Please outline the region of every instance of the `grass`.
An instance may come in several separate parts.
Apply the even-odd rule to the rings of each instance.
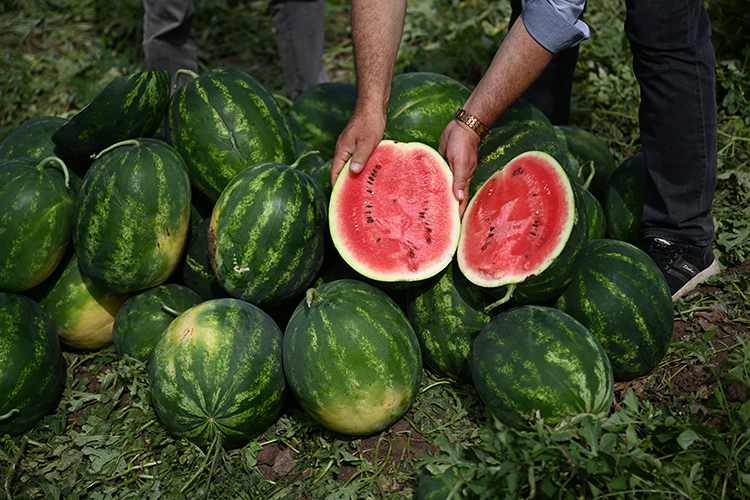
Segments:
[[[0,497],[69,499],[278,498],[415,498],[420,476],[426,471],[448,479],[457,499],[472,494],[477,498],[747,498],[749,486],[750,402],[729,400],[723,388],[732,382],[750,383],[750,345],[741,337],[727,352],[726,362],[710,368],[714,382],[707,394],[676,397],[668,391],[670,380],[659,375],[665,367],[705,365],[718,353],[710,334],[673,345],[651,384],[641,391],[625,390],[610,414],[600,420],[587,416],[554,426],[534,417],[526,429],[509,429],[488,416],[472,388],[426,374],[417,402],[399,426],[367,438],[346,438],[321,429],[290,402],[270,429],[242,449],[226,451],[215,445],[205,451],[171,436],[157,421],[149,401],[147,366],[133,359],[119,357],[112,348],[94,353],[65,353],[69,372],[58,410],[22,437],[0,437]],[[139,0],[12,0],[0,6],[0,139],[26,120],[41,115],[73,116],[113,77],[143,69],[141,7]],[[725,266],[745,261],[750,251],[750,105],[749,44],[731,1],[709,0],[717,35],[719,95],[719,183],[713,210],[717,225],[716,247]],[[573,99],[574,122],[604,139],[620,162],[639,150],[637,114],[638,90],[622,25],[624,4],[615,0],[590,4],[587,16],[593,39],[582,45]],[[454,77],[471,87],[477,82],[507,28],[509,7],[506,3],[471,0],[411,0],[397,71],[434,71]],[[266,1],[196,0],[197,40],[201,70],[230,64],[254,75],[274,93],[284,93]],[[325,61],[333,81],[354,83],[347,1],[328,0]],[[737,324],[745,328],[749,275],[742,274],[712,282],[717,294],[690,298],[676,304],[675,318],[688,320],[720,303],[734,312]],[[699,400],[705,410],[691,411]]]

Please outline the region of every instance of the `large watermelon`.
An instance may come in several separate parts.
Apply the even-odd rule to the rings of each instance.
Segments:
[[[239,70],[231,68],[217,68],[206,72],[176,90],[170,102],[167,113],[168,139],[186,161],[193,185],[210,199],[215,201],[229,181],[242,170],[256,163],[271,162],[290,164],[295,161],[296,151],[295,141],[287,120],[277,101],[267,89],[253,77]]]
[[[122,76],[115,79],[108,84],[95,95],[91,102],[57,130],[52,136],[52,140],[64,152],[78,158],[88,158],[116,143],[124,140],[150,136],[154,134],[162,122],[170,97],[170,75],[168,71],[146,71]]]
[[[159,418],[176,437],[185,438],[202,447],[208,447],[217,437],[225,448],[241,447],[269,426],[282,408],[286,389],[282,364],[282,332],[269,316],[256,306],[234,298],[207,300],[187,310],[171,323],[154,349],[149,368],[149,380],[152,402]]]
[[[515,286],[515,299],[522,303],[540,303],[553,300],[563,291],[577,270],[587,239],[588,230],[585,212],[579,189],[570,180],[560,165],[550,155],[539,152],[528,152],[518,156],[490,178],[470,201],[464,214],[457,254],[458,263],[463,274],[473,283],[486,288],[496,288],[509,285]]]
[[[385,134],[388,139],[401,142],[421,142],[435,149],[438,148],[442,132],[455,115],[456,111],[464,105],[471,92],[461,83],[447,76],[426,72],[414,72],[395,76],[392,81],[390,97],[387,108]]]
[[[508,126],[515,126],[530,127],[538,129],[550,134],[555,134],[555,128],[547,116],[536,106],[530,102],[523,99],[517,99],[491,127],[496,128]]]
[[[261,306],[276,305],[304,291],[311,284],[321,267],[324,255],[325,227],[327,214],[325,197],[319,185],[312,178],[290,166],[272,161],[255,165],[239,173],[227,186],[217,201],[212,214],[208,234],[209,259],[220,285],[232,296]]]
[[[640,152],[624,160],[612,173],[603,191],[602,198],[602,205],[606,220],[606,233],[609,238],[624,241],[639,247],[642,241],[642,235],[640,231],[640,225],[643,213],[645,168],[644,154]]]
[[[471,283],[462,275],[455,260],[434,279],[407,290],[407,315],[419,339],[425,365],[441,376],[450,378],[463,382],[471,382],[470,359],[473,342],[478,333],[490,320],[491,316],[483,310],[494,301],[482,288]]]
[[[71,238],[75,198],[66,166],[59,158],[49,157],[41,161],[23,157],[11,159],[0,164],[0,238],[0,291],[18,292],[32,288],[49,277],[61,261]]]
[[[613,401],[614,385],[611,365],[600,343],[581,323],[561,311],[548,307],[533,305],[512,308],[499,314],[483,328],[476,340],[471,360],[472,379],[482,400],[496,417],[507,425],[519,425],[536,410],[548,422],[554,424],[567,415],[583,413],[606,414]]]
[[[112,331],[115,318],[120,308],[131,295],[111,292],[102,288],[95,283],[82,271],[75,253],[72,253],[63,270],[58,276],[55,272],[55,282],[49,284],[45,281],[44,285],[47,290],[42,293],[39,303],[51,319],[55,331],[67,347],[83,350],[97,350],[112,344]]]
[[[65,367],[59,341],[53,330],[48,317],[34,300],[18,294],[0,292],[0,375],[0,437],[5,434],[18,435],[30,430],[42,417],[54,410],[59,400],[65,373]]]
[[[289,121],[292,132],[312,149],[320,152],[324,160],[332,159],[338,137],[348,122],[354,110],[356,102],[356,86],[348,83],[330,82],[324,82],[310,88],[297,97],[289,111]]]
[[[291,317],[285,331],[283,353],[285,374],[290,388],[303,410],[324,427],[339,433],[351,435],[365,435],[379,432],[391,425],[409,409],[419,390],[422,372],[422,359],[418,340],[406,316],[386,294],[374,286],[355,280],[337,280],[308,291],[306,299],[301,302]]]
[[[453,175],[446,162],[434,149],[419,143],[399,143],[385,139],[374,149],[360,174],[353,174],[346,164],[336,181],[331,194],[329,224],[333,243],[345,261],[356,271],[366,277],[383,282],[414,282],[434,276],[449,264],[455,252],[460,228],[459,205],[452,191]]]
[[[135,292],[161,284],[173,273],[178,264],[187,240],[191,208],[190,180],[183,160],[173,148],[163,141],[145,138],[117,143],[101,153],[86,174],[75,207],[73,239],[79,262],[85,274],[100,286],[117,293]]]
[[[672,335],[673,321],[673,304],[667,283],[656,265],[645,252],[626,242],[608,239],[590,241],[587,247],[580,267],[569,286],[557,300],[556,307],[572,316],[582,323],[599,339],[613,366],[615,381],[627,381],[648,374],[655,368],[665,355]]]
[[[194,291],[184,286],[176,284],[165,284],[143,291],[125,301],[118,311],[112,327],[112,336],[117,353],[123,356],[127,355],[145,362],[150,360],[154,347],[160,339],[162,334],[175,318],[185,311],[204,300]]]

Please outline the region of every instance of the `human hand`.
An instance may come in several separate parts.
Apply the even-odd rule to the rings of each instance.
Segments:
[[[469,198],[468,194],[471,178],[477,166],[478,150],[480,139],[479,135],[466,125],[456,120],[451,120],[442,133],[438,151],[447,161],[454,175],[453,186],[454,195],[459,201],[459,212],[462,217]]]
[[[330,171],[332,187],[335,183],[337,178],[347,161],[352,160],[348,168],[355,174],[361,172],[371,153],[383,138],[385,127],[385,114],[358,112],[356,109],[350,120],[338,138]]]

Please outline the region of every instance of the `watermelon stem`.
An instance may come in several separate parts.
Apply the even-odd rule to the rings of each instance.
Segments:
[[[586,165],[590,166],[591,171],[586,180],[582,186],[584,190],[588,191],[591,183],[595,175],[596,171],[593,159],[587,163],[579,167],[579,176],[583,173],[583,169]]]
[[[220,442],[221,432],[217,431],[211,444],[206,452],[205,456],[203,461],[199,467],[196,471],[189,479],[180,489],[180,493],[184,493],[192,482],[202,473],[206,466],[208,461],[211,456],[212,448],[214,451],[214,463],[212,466],[212,470],[215,463],[215,458],[218,454],[218,450],[221,446],[220,447]]]
[[[0,421],[4,420],[9,418],[16,413],[20,412],[21,411],[17,408],[14,408],[4,415],[0,415]]]
[[[286,96],[279,94],[272,94],[275,100],[281,104],[291,107],[293,103],[293,101]]]
[[[142,143],[136,139],[130,139],[115,143],[101,151],[92,158],[97,159],[108,152],[118,147],[127,145],[138,146]]]
[[[316,303],[323,299],[319,292],[314,288],[309,288],[306,293],[306,303],[309,308],[315,303]]]
[[[199,74],[192,70],[182,68],[184,69],[180,69],[175,72],[174,81],[174,89],[176,90],[178,87],[179,77],[182,75],[188,75],[192,77],[190,78],[197,79],[199,76]]]
[[[508,302],[512,297],[514,291],[516,287],[516,284],[511,284],[507,286],[506,292],[504,296],[498,300],[490,304],[484,308],[484,312],[488,314],[495,308]]]
[[[66,189],[70,190],[70,181],[69,172],[67,167],[63,160],[55,156],[51,156],[44,159],[39,163],[37,168],[42,171],[45,165],[51,161],[58,163],[62,168],[65,180]]]
[[[290,168],[295,169],[297,168],[301,161],[302,160],[307,157],[315,154],[319,154],[319,150],[310,150],[312,151],[307,151],[301,154],[290,167]]]
[[[176,310],[168,306],[162,302],[160,304],[163,310],[172,315],[176,317],[182,314],[182,312]]]

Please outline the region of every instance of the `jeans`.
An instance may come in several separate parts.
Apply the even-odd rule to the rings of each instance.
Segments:
[[[288,95],[293,100],[310,87],[329,80],[322,61],[325,23],[325,0],[268,0],[276,34],[276,40]],[[168,70],[173,76],[178,69],[188,69],[198,72],[193,21],[195,10],[193,0],[143,0],[144,10],[144,30],[143,47],[147,70]],[[180,84],[190,80],[188,76],[180,80]]]
[[[661,237],[672,241],[704,247],[710,245],[715,231],[711,210],[717,175],[717,113],[715,91],[715,56],[711,40],[711,24],[701,0],[626,0],[627,15],[624,29],[633,55],[633,68],[641,90],[639,117],[641,143],[646,165],[644,190],[645,198],[641,228],[644,237]],[[553,62],[522,97],[536,105],[556,124],[566,124],[570,116],[570,91],[578,55],[576,46],[553,56]],[[515,20],[520,12],[520,0],[511,0]]]

